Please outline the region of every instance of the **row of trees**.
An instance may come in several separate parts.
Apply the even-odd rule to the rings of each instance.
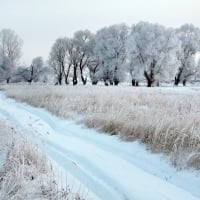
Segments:
[[[117,85],[122,81],[126,80],[127,76],[131,77],[133,87],[139,85],[139,81],[146,80],[148,88],[154,85],[158,85],[162,81],[174,81],[175,86],[181,82],[185,85],[186,81],[192,78],[200,78],[200,60],[198,64],[195,61],[195,56],[200,50],[200,29],[188,24],[184,25],[177,29],[167,28],[161,25],[141,22],[130,27],[124,24],[114,25],[100,29],[94,34],[87,30],[76,32],[72,38],[63,37],[56,40],[51,49],[48,61],[45,65],[42,57],[37,57],[33,59],[31,65],[21,67],[17,65],[19,59],[21,55],[22,39],[11,30],[5,29],[0,32],[0,81],[6,80],[8,84],[12,76],[12,82],[26,81],[30,83],[40,81],[47,81],[47,75],[53,76],[56,84],[69,84],[71,81],[75,86],[80,81],[85,85],[89,77],[93,85],[100,81],[104,81],[105,85]]]
[[[84,76],[85,69],[89,70],[90,77],[93,84],[97,84],[100,79],[104,81],[106,85],[111,84],[117,85],[126,78],[127,74],[130,74],[132,81],[132,85],[138,85],[140,80],[146,79],[147,83],[147,86],[151,87],[155,84],[159,84],[160,81],[169,81],[174,80],[174,84],[177,85],[182,81],[184,85],[188,79],[196,75],[199,70],[198,66],[195,62],[195,56],[200,49],[200,30],[192,25],[186,24],[177,29],[169,28],[160,25],[143,22],[140,22],[130,28],[124,24],[115,25],[101,29],[95,34],[93,34],[87,30],[85,31],[79,31],[75,33],[73,38],[58,38],[55,42],[50,53],[49,63],[53,70],[58,84],[64,83],[69,84],[69,77],[70,71],[72,71],[73,83],[75,86],[78,81],[78,73],[84,85],[87,81],[87,76]]]

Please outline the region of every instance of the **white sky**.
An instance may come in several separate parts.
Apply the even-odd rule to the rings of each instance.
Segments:
[[[200,0],[0,0],[0,30],[4,28],[8,28],[12,29],[21,36],[24,42],[23,49],[23,55],[20,62],[29,64],[33,57],[42,56],[47,59],[52,45],[56,39],[61,36],[72,36],[75,31],[82,29],[88,29],[94,32],[98,29],[109,25],[124,22],[130,25],[141,21],[145,21],[163,24],[163,25],[176,27],[186,23],[192,23],[196,26],[200,27]]]

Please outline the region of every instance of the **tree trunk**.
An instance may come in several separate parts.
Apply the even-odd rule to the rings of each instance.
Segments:
[[[118,79],[114,79],[114,85],[117,86],[118,86],[119,82],[119,80]]]
[[[136,80],[134,79],[132,79],[132,86],[136,86]]]
[[[81,71],[81,78],[83,85],[86,85],[87,81],[87,77],[86,76],[85,79],[83,75]]]
[[[33,80],[28,80],[28,82],[31,86],[32,81]]]
[[[139,81],[135,80],[137,79],[132,79],[132,86],[134,86],[138,87],[139,85]]]
[[[65,84],[68,85],[69,85],[68,77],[66,75],[65,77]]]
[[[73,85],[77,85],[78,81],[77,78],[77,66],[74,66],[73,80]]]
[[[65,77],[65,84],[68,85],[69,83],[68,79],[71,66],[70,64],[67,71],[67,73],[64,73]]]
[[[62,85],[62,77],[63,76],[59,75],[58,80],[58,84],[61,85]]]
[[[84,86],[85,84],[86,86],[87,80],[87,76],[85,79],[82,75],[81,78]]]
[[[105,86],[109,86],[109,85],[106,79],[104,79],[104,82]]]
[[[183,82],[183,86],[186,86],[186,79],[184,79]]]
[[[154,77],[154,69],[156,64],[156,60],[153,59],[152,63],[150,65],[150,71],[149,75],[145,69],[144,74],[144,75],[147,81],[147,87],[152,87],[154,82],[155,82]]]
[[[179,84],[181,80],[180,79],[183,71],[183,67],[179,68],[179,70],[176,76],[175,75],[175,80],[174,85],[178,86],[178,84]]]
[[[10,82],[10,78],[12,77],[8,77],[6,80],[7,84],[11,83]]]
[[[178,86],[178,85],[180,81],[178,77],[176,76],[175,75],[175,80],[174,85],[177,86]]]
[[[154,81],[152,71],[150,75],[148,75],[147,71],[144,71],[144,75],[147,81],[147,87],[152,87],[152,85]]]
[[[118,66],[115,66],[114,75],[114,80],[113,81],[115,86],[117,86],[119,83],[119,77],[117,71],[118,73]]]
[[[148,80],[147,81],[147,87],[152,87],[152,82]]]
[[[97,85],[98,81],[96,80],[97,81],[93,80],[92,83],[92,85]]]
[[[83,71],[81,67],[80,68],[81,78],[83,85],[86,85],[87,81],[87,77],[84,78],[83,73]]]
[[[73,85],[77,85],[78,82],[76,77],[74,77],[73,80]]]
[[[59,71],[57,75],[57,79],[58,85],[62,85],[62,81],[63,75],[62,66],[60,65],[59,67]]]

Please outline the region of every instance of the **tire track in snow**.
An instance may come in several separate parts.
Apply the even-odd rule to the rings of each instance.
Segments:
[[[47,146],[47,150],[49,154],[54,160],[69,172],[77,178],[85,183],[88,188],[94,192],[102,199],[113,199],[117,200],[124,199],[128,199],[123,192],[123,188],[120,184],[116,184],[114,188],[112,185],[115,181],[111,178],[105,174],[96,166],[85,157],[74,153],[66,148],[61,148],[58,144],[54,143],[47,138],[44,139]],[[26,127],[24,121],[19,118],[21,117],[14,117],[13,113],[11,116],[10,112],[0,108],[0,114],[7,118],[11,122],[13,126],[15,126],[23,132],[26,133],[30,131],[30,129],[32,133],[35,131]],[[29,112],[25,109],[20,108],[21,116],[24,113],[26,117],[32,119],[32,121],[38,121],[36,116],[33,117],[33,114]],[[75,159],[78,164],[79,161],[79,165],[74,167],[73,159]],[[55,129],[59,129],[54,123],[55,122],[51,121],[51,127],[53,123],[53,126]],[[97,176],[93,176],[87,169],[94,172]],[[11,106],[10,111],[15,109]],[[31,122],[29,124],[25,123],[29,126]],[[72,131],[71,134],[75,134]],[[53,132],[52,130],[48,132]],[[70,156],[72,158],[69,160]],[[88,180],[84,182],[83,180]],[[98,190],[95,189],[98,187]]]

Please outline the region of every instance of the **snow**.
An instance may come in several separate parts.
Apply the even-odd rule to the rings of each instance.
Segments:
[[[6,146],[4,144],[3,138],[4,139],[3,137],[0,137],[0,169],[1,171],[3,167],[6,162],[8,150]],[[6,118],[2,116],[1,118],[0,116],[0,120],[4,121],[5,119],[6,121]],[[3,129],[5,128],[0,126],[0,132],[1,134],[3,130],[4,131]]]
[[[0,149],[0,159],[1,157],[0,162],[0,170],[1,170],[6,161],[6,159],[7,151],[2,149]]]
[[[70,180],[75,179],[80,187],[81,184],[89,193],[87,199],[98,199],[109,200],[111,199],[120,200],[124,199],[139,200],[194,200],[200,199],[200,173],[191,170],[179,171],[172,167],[162,155],[152,154],[145,149],[146,148],[137,142],[124,142],[115,137],[104,134],[100,134],[96,131],[91,129],[90,130],[81,125],[77,125],[72,121],[68,121],[57,118],[46,111],[42,109],[32,107],[25,104],[17,103],[14,100],[8,99],[0,92],[0,117],[5,117],[18,129],[26,134],[30,133],[30,137],[39,144],[41,138],[43,147],[47,152],[49,156],[61,169],[69,174]]]

